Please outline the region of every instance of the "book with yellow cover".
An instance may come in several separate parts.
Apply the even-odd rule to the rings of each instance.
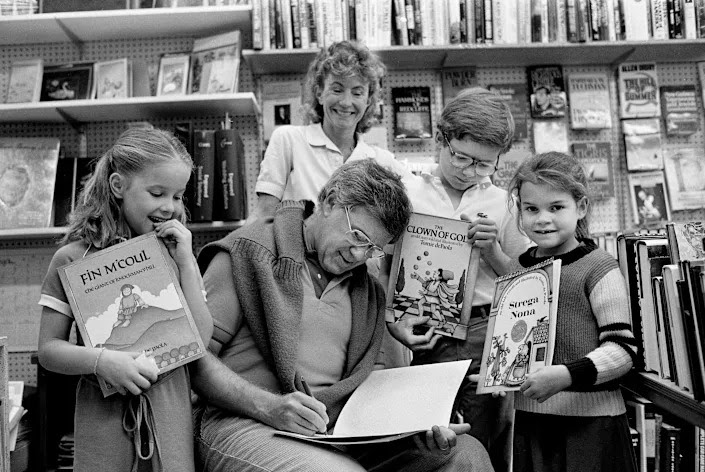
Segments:
[[[541,367],[551,365],[555,338],[555,328],[558,302],[561,260],[551,258],[532,267],[496,278],[485,343],[480,368],[480,376],[477,389],[477,394],[518,390],[528,375]]]
[[[144,352],[153,358],[161,374],[203,356],[205,348],[183,294],[175,271],[176,265],[164,245],[154,233],[149,233],[113,246],[59,268],[59,275],[70,305],[80,334],[86,346],[115,350]],[[118,391],[98,376],[103,394],[107,396]]]

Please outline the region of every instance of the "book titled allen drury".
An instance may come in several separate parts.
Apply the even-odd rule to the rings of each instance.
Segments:
[[[174,269],[174,264],[166,248],[153,232],[105,249],[60,268],[59,275],[70,304],[79,332],[86,346],[125,351],[143,351],[154,358],[160,374],[164,373],[203,356],[205,348],[186,302]],[[116,392],[116,388],[98,377],[102,392],[106,396]]]
[[[413,213],[405,231],[395,247],[387,294],[386,320],[391,323],[408,317],[429,316],[428,327],[435,327],[435,333],[464,340],[467,335],[467,325],[462,323],[463,313],[471,309],[471,304],[464,303],[466,282],[471,276],[470,266],[471,246],[466,242],[468,222],[417,213]]]
[[[524,270],[498,277],[495,281],[495,286],[480,369],[480,377],[477,388],[477,394],[504,391],[518,390],[528,375],[541,367],[551,365],[555,340],[555,333],[561,266],[561,261],[552,258]]]

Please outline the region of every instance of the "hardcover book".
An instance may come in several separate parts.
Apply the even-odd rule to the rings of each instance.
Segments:
[[[34,60],[17,61],[13,62],[11,68],[7,94],[6,103],[38,102],[40,98],[43,70],[43,59],[32,59]]]
[[[660,91],[661,95],[662,115],[666,128],[666,134],[670,136],[686,136],[696,133],[699,127],[699,113],[697,105],[697,95],[695,85],[679,85],[677,86],[662,86]]]
[[[93,77],[93,62],[83,62],[85,63],[68,64],[53,66],[45,66],[43,72],[42,87],[40,97],[40,101],[55,101],[68,100],[89,99],[92,91]]]
[[[629,173],[627,177],[633,212],[633,219],[635,224],[644,229],[656,229],[663,228],[667,221],[671,220],[670,209],[667,200],[667,196],[664,176],[662,171],[657,170],[653,171],[634,173]]]
[[[391,92],[394,115],[394,134],[395,140],[427,139],[432,137],[431,109],[431,95],[429,87],[394,87]]]
[[[705,203],[705,149],[701,148],[692,148],[670,149],[664,151],[664,162],[666,181],[668,185],[671,208],[675,210],[695,210],[702,209]]]
[[[192,222],[203,222],[212,221],[213,217],[213,207],[215,167],[215,131],[211,130],[195,130],[193,136],[193,144],[194,150],[193,155],[194,167],[194,171],[191,177],[187,191],[190,198],[188,203],[188,207],[190,212],[190,218]]]
[[[60,144],[58,138],[0,138],[0,229],[33,228],[43,228],[51,225],[53,198]]]
[[[77,198],[85,183],[90,176],[94,161],[88,158],[71,158],[65,157],[58,160],[56,179],[56,183],[54,191],[54,207],[53,226],[67,226],[70,214],[75,207]]]
[[[612,127],[610,98],[608,77],[606,73],[572,73],[568,78],[568,93],[570,100],[570,110],[571,128],[576,129],[599,129]]]
[[[610,141],[599,141],[597,142],[587,142],[573,143],[572,146],[573,155],[579,159],[584,165],[588,179],[590,194],[597,199],[603,199],[615,196],[614,181],[612,171],[612,147]]]
[[[239,29],[234,31],[196,39],[191,52],[189,85],[191,94],[237,93],[238,89],[241,43]]]
[[[527,375],[552,363],[560,282],[561,261],[552,258],[526,269],[499,277],[495,281],[495,287],[480,368],[480,376],[477,388],[477,394],[519,390]]]
[[[660,103],[656,63],[626,63],[619,66],[618,75],[618,86],[620,101],[620,118],[633,118],[656,117],[660,116]]]
[[[507,84],[499,84],[489,85],[488,89],[499,94],[509,107],[515,123],[515,128],[514,141],[522,141],[528,139],[527,97],[527,88],[525,83],[509,83]]]
[[[91,95],[95,99],[127,98],[132,96],[132,86],[131,82],[132,76],[131,61],[125,58],[115,60],[102,62],[96,62],[94,65],[94,76],[95,80],[93,85],[94,91]]]
[[[548,66],[533,66],[527,67],[528,81],[530,96],[532,118],[553,118],[564,117],[566,113],[567,99],[565,89],[563,71],[562,67],[558,65],[552,65]]]
[[[443,103],[445,105],[461,91],[466,88],[474,87],[478,85],[477,72],[475,67],[462,67],[460,68],[445,68],[441,70]]]
[[[661,145],[660,124],[658,118],[645,119],[622,120],[622,129],[624,136],[625,148],[625,152],[627,163],[627,169],[631,171],[638,170],[655,170],[664,168]]]
[[[70,305],[77,327],[86,346],[125,351],[143,351],[154,359],[161,374],[204,356],[205,348],[183,294],[175,270],[175,265],[165,246],[153,232],[110,247],[59,268],[59,275]],[[98,377],[104,397],[117,392],[116,388]]]
[[[472,248],[466,241],[468,223],[465,221],[439,217],[417,213],[413,213],[406,229],[400,240],[396,244],[391,268],[387,293],[387,303],[386,318],[387,322],[394,322],[408,317],[429,316],[427,327],[435,327],[435,333],[464,340],[467,335],[467,325],[460,323],[464,313],[468,320],[471,304],[464,303],[466,296],[466,283],[470,278],[474,279],[477,273],[471,274],[470,264]]]
[[[229,221],[244,220],[247,216],[247,202],[245,182],[245,165],[244,144],[237,130],[230,128],[215,130],[215,158],[216,162],[215,177],[215,197],[213,213],[214,220]]]

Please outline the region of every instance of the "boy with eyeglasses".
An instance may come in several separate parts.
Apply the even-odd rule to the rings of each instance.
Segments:
[[[425,323],[429,317],[410,318],[394,323],[388,323],[388,330],[394,337],[412,350],[414,365],[469,359],[473,359],[469,374],[479,373],[481,359],[495,278],[506,273],[508,261],[527,250],[531,242],[518,228],[515,216],[507,206],[507,192],[493,185],[491,175],[496,171],[499,159],[511,148],[514,132],[514,122],[509,108],[499,95],[483,88],[475,87],[463,91],[446,105],[437,123],[436,140],[440,147],[438,164],[431,172],[405,179],[405,184],[415,212],[468,220],[468,240],[481,254],[467,339],[462,341],[435,334],[432,327],[423,335],[414,335],[414,327]],[[509,399],[475,394],[476,382],[465,381],[456,399],[455,409],[457,421],[470,423],[472,427],[470,433],[482,442],[488,450],[496,472],[508,471],[511,454],[513,410]]]

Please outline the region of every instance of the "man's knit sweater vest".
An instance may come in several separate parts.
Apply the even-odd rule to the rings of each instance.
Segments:
[[[283,201],[280,205],[272,220],[256,222],[238,229],[222,239],[204,246],[198,257],[200,267],[203,272],[217,252],[224,251],[230,253],[235,287],[243,314],[257,346],[269,367],[279,380],[283,394],[302,390],[296,366],[303,302],[302,270],[305,266],[305,246],[303,234],[303,222],[306,216],[304,202]],[[348,397],[371,372],[381,344],[384,326],[385,295],[381,284],[367,274],[365,264],[353,270],[350,279],[350,293],[352,312],[352,332],[347,348],[347,359],[342,379],[334,384],[316,393],[316,398],[325,404],[330,421],[329,426],[333,425]]]

